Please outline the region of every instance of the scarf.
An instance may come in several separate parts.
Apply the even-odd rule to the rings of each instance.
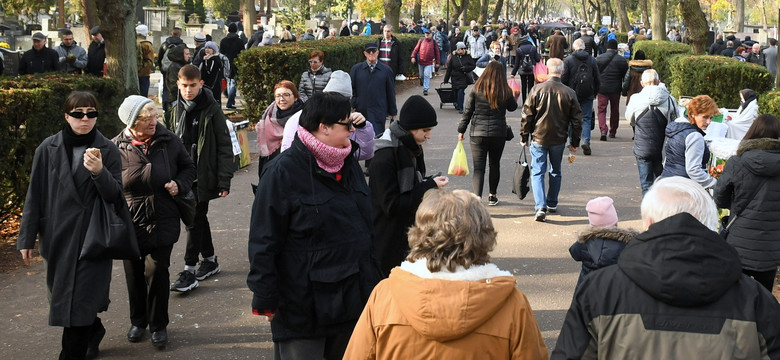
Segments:
[[[404,146],[415,158],[420,156],[423,152],[423,148],[416,142],[412,134],[408,131],[400,126],[400,123],[397,121],[393,121],[389,127],[392,135],[399,139],[399,140]]]
[[[302,101],[298,98],[288,110],[280,110],[274,101],[269,107],[268,107],[261,118],[257,123],[255,127],[257,134],[257,145],[260,156],[265,157],[269,156],[281,147],[284,129],[285,124],[289,118],[303,107]]]
[[[96,137],[97,131],[96,125],[89,133],[81,135],[74,133],[70,125],[66,123],[63,127],[62,132],[63,142],[69,155],[68,159],[70,159],[74,147],[88,146],[93,143]]]
[[[352,145],[342,148],[333,147],[323,143],[303,127],[298,127],[297,134],[299,138],[303,143],[313,154],[317,162],[318,166],[329,173],[336,174],[342,170],[346,157],[351,153]]]
[[[742,94],[745,100],[745,101],[741,103],[740,107],[743,111],[752,101],[757,99],[757,95],[756,92],[750,89],[746,89],[741,91]]]

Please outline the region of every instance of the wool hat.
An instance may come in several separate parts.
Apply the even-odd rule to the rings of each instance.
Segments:
[[[219,51],[217,44],[212,41],[208,41],[204,46],[204,48],[210,48],[216,52],[220,52]]]
[[[607,49],[617,49],[618,47],[618,43],[616,40],[612,39],[608,41],[607,45]]]
[[[406,100],[400,111],[399,118],[399,125],[406,130],[411,130],[432,127],[438,125],[436,111],[426,99],[419,95],[415,95]]]
[[[588,215],[589,224],[594,227],[612,227],[617,225],[618,221],[618,217],[615,209],[613,205],[613,200],[609,197],[598,197],[589,201],[586,206],[586,210]]]
[[[461,41],[456,43],[456,49],[466,49],[467,47],[465,43]]]
[[[201,43],[206,42],[206,38],[205,34],[201,33],[198,33],[194,35],[194,40],[195,42],[199,42]]]
[[[228,30],[230,33],[234,33],[237,32],[238,28],[236,24],[237,23],[230,23],[228,26]]]
[[[330,79],[323,90],[323,92],[328,92],[338,93],[347,97],[348,98],[352,98],[352,87],[351,78],[349,74],[345,72],[340,70],[336,70],[331,73]]]
[[[40,32],[37,32],[32,35],[32,39],[35,40],[44,41],[46,38],[44,34]]]
[[[100,29],[99,26],[94,26],[90,31],[90,35],[96,35],[100,33]]]
[[[140,24],[135,28],[136,34],[146,37],[149,33],[149,29],[146,25],[142,24]]]
[[[641,50],[637,50],[634,54],[633,60],[646,60],[646,54]]]
[[[118,114],[121,121],[126,124],[128,129],[132,129],[135,125],[139,113],[144,106],[149,103],[153,103],[153,101],[147,97],[136,95],[131,95],[126,98],[118,108]]]
[[[378,49],[376,43],[372,42],[368,43],[364,46],[364,51],[367,51],[373,49],[375,50]]]
[[[479,27],[475,26],[472,28],[472,31],[478,31],[480,30]]]

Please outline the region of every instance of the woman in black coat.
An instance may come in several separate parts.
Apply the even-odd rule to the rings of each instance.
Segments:
[[[39,239],[39,251],[45,262],[47,287],[50,301],[49,325],[63,327],[61,359],[81,359],[98,356],[98,346],[106,332],[97,313],[108,310],[112,260],[79,260],[82,244],[87,240],[86,235],[94,205],[98,201],[123,206],[120,156],[116,147],[95,128],[98,113],[96,97],[89,92],[72,92],[67,98],[62,109],[67,123],[60,132],[45,139],[35,152],[17,243],[25,264],[29,264],[37,235]]]
[[[455,106],[459,113],[463,114],[463,106],[465,95],[465,90],[469,84],[469,80],[467,77],[476,67],[475,61],[470,55],[465,44],[462,41],[457,43],[456,48],[447,64],[447,68],[443,82],[445,84],[451,81],[453,90],[456,91],[457,100]]]
[[[474,193],[481,197],[483,189],[485,171],[488,159],[490,164],[488,205],[494,206],[498,204],[497,193],[498,184],[500,179],[500,161],[507,137],[506,112],[516,110],[518,105],[508,84],[505,71],[501,62],[495,61],[490,61],[484,72],[476,82],[469,96],[464,113],[458,125],[458,139],[462,141],[467,127],[471,122],[470,141],[473,158],[473,171],[472,176]]]
[[[228,78],[230,74],[230,63],[227,57],[220,53],[216,43],[209,41],[204,46],[204,51],[205,55],[203,61],[200,63],[199,68],[205,87],[211,90],[216,102],[221,105],[222,84],[222,80]]]
[[[714,189],[714,198],[717,205],[722,208],[729,208],[731,225],[726,241],[739,252],[743,273],[757,280],[771,292],[780,260],[780,222],[778,218],[780,211],[780,120],[770,114],[764,114],[756,118],[738,147],[737,154],[728,159]]]
[[[172,249],[180,234],[180,214],[174,196],[183,195],[189,192],[196,175],[195,165],[180,139],[157,121],[159,115],[153,101],[145,97],[132,95],[124,100],[118,111],[120,118],[128,127],[113,139],[122,156],[122,176],[125,199],[128,203],[141,253],[144,259],[123,261],[129,299],[131,327],[127,334],[129,342],[137,342],[141,340],[148,325],[151,332],[153,345],[160,347],[167,343],[169,283],[169,268]]]

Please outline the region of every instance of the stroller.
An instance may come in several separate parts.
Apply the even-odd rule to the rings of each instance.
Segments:
[[[451,84],[449,84],[449,87],[443,87],[444,83],[441,83],[437,89],[436,87],[436,91],[440,98],[440,109],[442,109],[445,103],[451,103],[456,106],[457,97],[456,91],[453,89]]]

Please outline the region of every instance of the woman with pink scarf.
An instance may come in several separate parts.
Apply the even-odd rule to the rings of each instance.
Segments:
[[[257,142],[258,152],[260,156],[258,160],[258,175],[261,175],[265,164],[277,156],[280,152],[285,125],[292,115],[296,113],[303,108],[303,102],[300,98],[299,93],[295,84],[287,80],[282,80],[274,86],[274,102],[269,105],[255,127],[257,135]]]

